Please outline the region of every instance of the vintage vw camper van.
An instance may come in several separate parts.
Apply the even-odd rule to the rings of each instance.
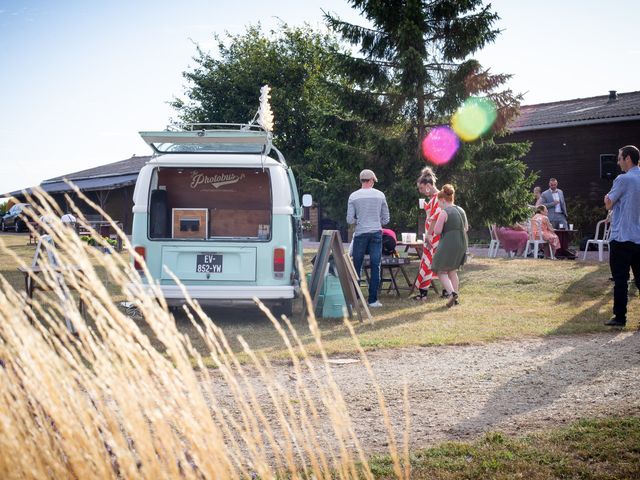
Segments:
[[[145,260],[153,280],[157,281],[169,305],[183,304],[183,293],[169,273],[173,273],[187,289],[190,295],[202,304],[229,304],[250,302],[257,297],[279,312],[290,313],[293,300],[299,293],[299,278],[296,257],[302,254],[301,206],[294,177],[283,156],[271,143],[271,134],[256,125],[193,124],[180,131],[140,132],[141,136],[154,149],[154,155],[140,172],[134,192],[132,243],[135,249]],[[311,204],[311,198],[305,198],[305,204]]]

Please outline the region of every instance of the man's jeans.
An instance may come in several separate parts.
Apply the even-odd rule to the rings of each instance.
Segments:
[[[636,285],[640,291],[640,245],[632,242],[619,242],[611,239],[609,260],[611,272],[614,282],[614,299],[613,312],[616,318],[621,321],[626,321],[627,306],[628,298],[628,287],[629,273],[630,267],[633,272]]]
[[[380,283],[380,267],[382,251],[382,231],[374,232],[360,234],[353,237],[353,246],[352,255],[355,269],[359,276],[361,276],[361,270],[365,255],[369,253],[371,277],[369,285],[368,303],[373,303],[377,301],[378,290]]]

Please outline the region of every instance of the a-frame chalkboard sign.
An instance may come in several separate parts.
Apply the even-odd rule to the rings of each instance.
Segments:
[[[341,286],[345,300],[349,318],[353,317],[355,311],[360,321],[363,321],[362,309],[370,321],[371,316],[365,299],[360,289],[358,278],[350,258],[344,251],[340,234],[337,230],[323,230],[308,287],[314,311],[315,311],[329,266],[329,259],[333,255],[333,261]]]

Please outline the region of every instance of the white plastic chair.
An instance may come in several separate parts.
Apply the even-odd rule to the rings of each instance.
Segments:
[[[596,226],[596,231],[594,239],[590,239],[586,242],[583,258],[585,261],[590,244],[596,244],[598,247],[598,261],[603,262],[603,252],[605,245],[610,252],[609,245],[609,241],[611,230],[611,223],[606,219],[598,222]]]
[[[489,225],[490,241],[488,255],[489,258],[496,258],[498,251],[500,247],[500,242],[497,236],[495,228],[495,224]]]
[[[533,246],[533,258],[537,260],[538,256],[539,248],[542,244],[543,248],[548,242],[543,239],[542,234],[542,220],[537,218],[536,223],[536,228],[534,229],[530,220],[527,225],[527,229],[529,234],[529,239],[526,246],[524,254],[525,259],[528,255],[530,250],[530,246]],[[555,259],[553,250],[549,244],[550,259]],[[534,231],[537,231],[537,235],[534,235]]]

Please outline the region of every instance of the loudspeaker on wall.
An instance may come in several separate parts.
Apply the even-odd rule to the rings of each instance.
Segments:
[[[617,156],[612,154],[600,154],[600,178],[605,179],[612,180],[620,174],[621,172],[617,164]]]

